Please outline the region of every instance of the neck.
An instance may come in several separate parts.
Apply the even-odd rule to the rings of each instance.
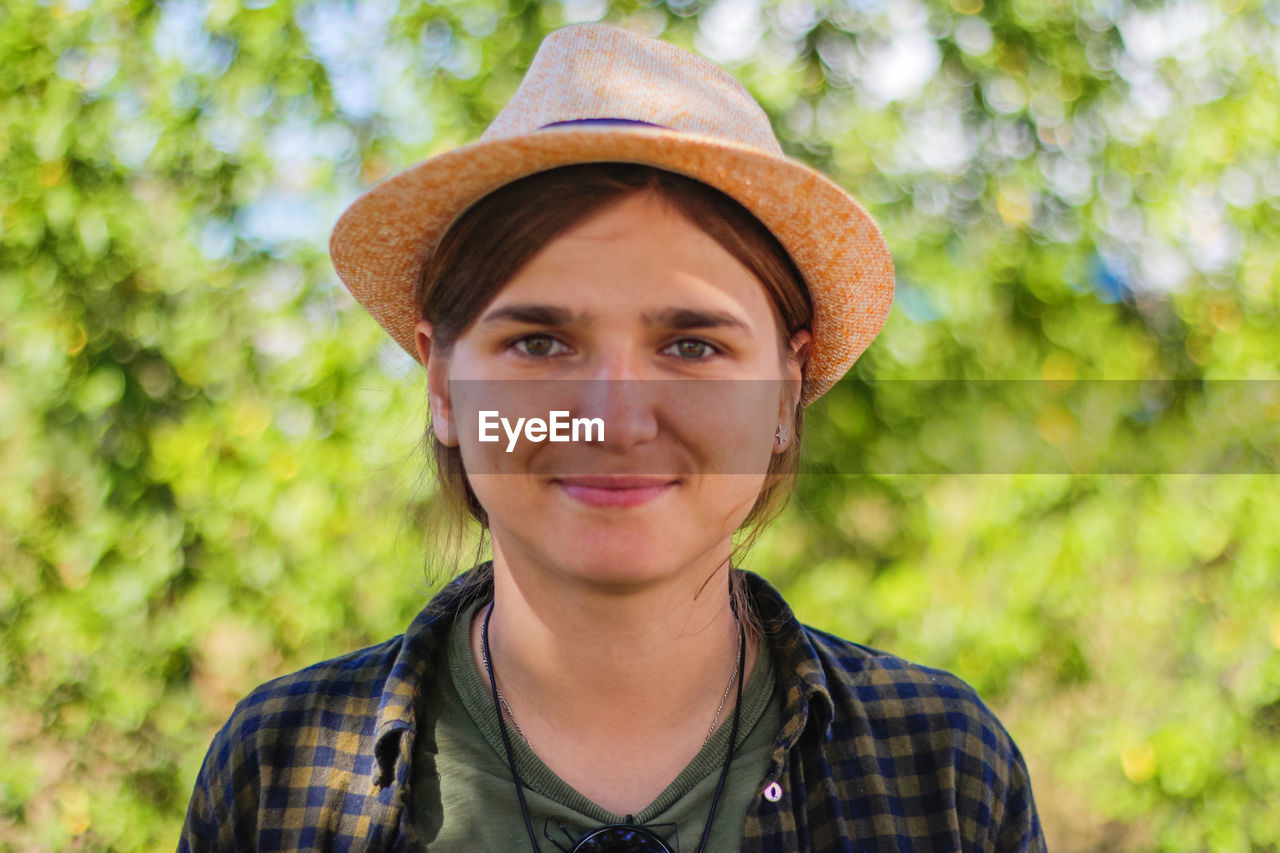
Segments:
[[[668,579],[629,589],[569,581],[544,567],[511,561],[495,539],[494,596],[489,642],[498,685],[537,754],[568,781],[573,758],[556,754],[565,749],[588,754],[600,748],[618,757],[620,771],[654,753],[654,743],[668,750],[646,786],[617,792],[617,801],[637,811],[669,782],[700,749],[738,659],[740,633],[730,602],[728,556],[676,572]],[[486,683],[479,647],[483,608],[472,627],[473,655]],[[724,724],[732,715],[737,692],[730,691],[716,725]],[[756,646],[750,635],[741,678],[748,677],[755,658]],[[595,801],[607,806],[606,794]]]

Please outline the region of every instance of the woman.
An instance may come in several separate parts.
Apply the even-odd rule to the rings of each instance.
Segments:
[[[273,681],[247,696],[215,739],[196,785],[180,849],[363,849],[644,851],[1043,850],[1025,764],[1003,727],[960,679],[802,626],[764,580],[732,568],[735,531],[756,531],[779,507],[796,464],[802,409],[837,380],[878,332],[892,299],[892,266],[878,230],[856,202],[827,179],[782,155],[764,114],[735,81],[710,63],[660,42],[592,24],[558,31],[546,39],[519,91],[479,142],[428,161],[372,190],[343,214],[330,246],[339,275],[377,320],[426,366],[431,410],[430,442],[442,486],[491,536],[493,556],[440,593],[401,637]],[[583,427],[583,436],[555,440],[557,411]]]

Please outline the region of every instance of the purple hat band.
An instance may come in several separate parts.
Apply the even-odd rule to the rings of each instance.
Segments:
[[[586,118],[553,122],[542,126],[538,129],[584,124],[605,125],[638,125],[666,129],[670,129],[663,126],[644,121],[618,118]]]

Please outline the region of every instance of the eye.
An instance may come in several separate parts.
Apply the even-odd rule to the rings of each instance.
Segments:
[[[535,334],[520,338],[510,344],[522,355],[533,358],[543,358],[558,354],[565,349],[564,344],[549,335]]]
[[[695,361],[705,360],[719,353],[719,349],[707,342],[696,338],[686,338],[674,342],[663,349],[684,360]]]

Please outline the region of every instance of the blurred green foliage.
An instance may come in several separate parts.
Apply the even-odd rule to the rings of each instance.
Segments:
[[[229,0],[8,0],[0,10],[0,754],[0,847],[7,849],[170,849],[206,744],[237,698],[263,679],[400,632],[439,580],[422,572],[434,552],[418,528],[432,501],[418,445],[425,414],[423,378],[336,282],[324,251],[328,229],[358,192],[396,169],[474,138],[510,95],[545,31],[574,20],[605,19],[694,48],[731,68],[764,103],[788,151],[826,170],[863,200],[883,226],[899,269],[898,303],[884,332],[846,380],[808,413],[809,460],[865,476],[802,476],[794,503],[761,541],[748,564],[781,585],[804,621],[966,677],[998,711],[1025,753],[1054,850],[1275,850],[1280,844],[1280,494],[1272,476],[884,476],[859,463],[881,435],[928,446],[930,404],[872,379],[1276,378],[1280,295],[1280,2],[1201,0],[1154,4],[1113,0],[846,0],[673,0],[665,5],[579,0],[558,3]],[[1029,412],[1047,432],[1071,411]]]

